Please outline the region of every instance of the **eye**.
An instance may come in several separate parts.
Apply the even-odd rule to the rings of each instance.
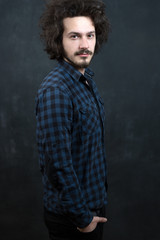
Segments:
[[[75,35],[71,35],[70,38],[74,40],[78,38],[78,35],[74,34]]]
[[[95,37],[95,34],[94,33],[90,33],[89,35],[88,33],[88,38],[91,39]]]

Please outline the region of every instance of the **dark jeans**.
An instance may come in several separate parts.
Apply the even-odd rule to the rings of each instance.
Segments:
[[[53,240],[102,240],[103,232],[103,223],[98,223],[96,229],[91,232],[87,233],[81,233],[73,223],[68,220],[68,219],[61,215],[54,214],[50,212],[48,212],[45,208],[44,210],[44,220],[46,225],[48,229],[50,239]],[[95,215],[95,211],[92,215],[105,216],[105,207],[101,208]]]

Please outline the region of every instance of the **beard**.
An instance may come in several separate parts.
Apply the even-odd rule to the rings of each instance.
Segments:
[[[81,69],[86,68],[89,66],[91,59],[90,61],[86,59],[88,58],[84,56],[85,57],[81,57],[81,61],[77,61],[73,59],[75,58],[71,59],[65,51],[63,48],[63,57],[73,66],[77,69]],[[81,50],[79,51],[74,53],[74,57],[75,57],[82,54],[87,54],[93,56],[93,53],[91,51],[87,50]]]

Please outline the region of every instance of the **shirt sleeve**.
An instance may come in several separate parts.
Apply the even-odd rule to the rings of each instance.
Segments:
[[[46,91],[39,102],[39,116],[38,116],[43,134],[43,140],[45,147],[45,153],[47,156],[47,162],[45,158],[45,165],[48,178],[55,189],[56,187],[59,193],[60,206],[63,214],[67,214],[67,215],[76,226],[82,228],[87,226],[92,221],[93,217],[88,208],[86,204],[80,188],[79,182],[73,167],[72,161],[71,146],[71,138],[72,124],[73,114],[72,103],[68,95],[59,89],[50,87]]]

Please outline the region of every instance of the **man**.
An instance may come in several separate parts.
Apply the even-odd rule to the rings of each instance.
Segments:
[[[93,79],[93,72],[87,68],[94,54],[97,53],[101,46],[108,39],[109,24],[105,14],[105,7],[101,0],[51,0],[41,18],[42,35],[41,36],[45,43],[45,49],[52,59],[58,60],[58,66],[46,76],[39,89],[36,100],[37,138],[40,162],[40,166],[42,174],[44,187],[44,219],[49,232],[50,239],[61,240],[78,240],[90,239],[94,240],[102,239],[102,235],[103,223],[107,221],[104,215],[104,207],[107,202],[107,196],[106,163],[104,145],[104,106]]]

